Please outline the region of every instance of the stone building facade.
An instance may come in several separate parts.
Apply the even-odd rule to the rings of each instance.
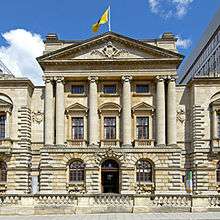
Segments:
[[[48,34],[45,43],[45,54],[37,59],[44,72],[45,87],[36,87],[28,79],[15,77],[9,74],[2,74],[0,81],[0,131],[1,141],[0,154],[1,158],[0,165],[0,214],[30,214],[115,212],[182,211],[202,211],[218,209],[220,202],[218,194],[220,177],[218,167],[219,156],[220,118],[218,114],[220,107],[220,82],[218,78],[205,80],[198,78],[193,79],[186,85],[176,85],[177,70],[183,58],[176,49],[176,38],[170,33],[164,33],[161,38],[149,40],[136,40],[111,32],[83,41],[60,41],[55,34]],[[187,173],[192,173],[192,188],[186,188]]]

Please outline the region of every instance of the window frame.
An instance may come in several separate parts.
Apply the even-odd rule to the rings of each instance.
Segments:
[[[116,95],[117,93],[117,84],[115,83],[104,83],[102,86],[102,93],[105,95]],[[113,92],[105,92],[105,87],[111,87],[109,86],[114,86],[115,91]]]
[[[150,88],[149,83],[136,83],[135,86],[135,93],[138,94],[149,94],[150,90]],[[138,86],[147,86],[147,91],[145,92],[138,92],[137,90]]]
[[[68,175],[69,175],[68,177],[69,183],[79,183],[84,182],[86,178],[85,174],[85,170],[86,166],[84,162],[82,160],[78,159],[71,161],[68,166]],[[75,163],[77,165],[75,165],[76,167],[71,168],[71,165]],[[79,165],[80,163],[81,167]]]
[[[150,161],[146,159],[140,159],[136,162],[135,166],[136,172],[136,183],[145,184],[153,184],[154,182],[154,167],[151,161]],[[139,169],[138,165],[139,162],[143,162],[142,163],[141,165],[144,172],[142,172],[142,176],[140,176],[141,166]],[[144,168],[143,164],[145,164],[143,163],[150,165],[150,168],[146,166]],[[148,169],[150,169],[149,174],[145,171]],[[145,179],[148,175],[151,177],[147,178],[150,180]],[[139,170],[139,173],[138,171]]]
[[[149,138],[149,131],[150,127],[149,123],[150,121],[149,116],[141,116],[137,115],[136,118],[136,139],[139,140],[148,140]],[[143,129],[145,130],[146,128],[146,137],[144,138],[139,138],[139,128],[142,128],[142,132],[143,134]],[[142,118],[146,118],[146,124],[142,125],[144,124],[139,125],[138,123],[138,119],[139,119]]]
[[[84,117],[82,116],[73,116],[72,118],[71,116],[72,128],[72,134],[71,132],[72,136],[72,140],[76,141],[79,140],[84,140],[84,134],[85,136],[84,132],[85,133],[84,131],[85,127],[84,129],[85,124],[84,121]],[[82,129],[82,138],[75,138],[74,131],[74,127],[75,129],[79,128],[77,129]],[[82,125],[74,125],[73,121],[75,120],[73,119],[81,119],[82,121]],[[79,134],[78,135],[79,137]]]
[[[104,133],[103,131],[104,136],[104,140],[116,140],[117,134],[117,120],[116,116],[104,116],[103,119],[103,127]],[[111,129],[110,130],[110,135],[112,132],[112,128],[114,132],[113,133],[114,137],[113,135],[113,138],[107,138],[106,131],[107,128]],[[106,125],[105,120],[106,119],[114,119],[114,120],[113,124]]]
[[[5,112],[0,112],[0,140],[4,140],[6,137],[6,129],[7,117],[7,113]],[[4,117],[4,123],[1,124],[2,120],[1,122],[1,117]],[[3,130],[4,131],[1,130],[2,128]],[[3,136],[2,134],[3,132]]]
[[[72,95],[85,95],[85,86],[86,85],[82,84],[78,83],[80,84],[71,84],[70,90]],[[73,87],[78,87],[76,86],[81,87],[83,88],[83,92],[81,93],[76,93],[78,92],[73,93]]]
[[[146,80],[146,81],[144,80],[142,81],[136,81],[134,82],[132,87],[133,89],[132,88],[133,92],[133,96],[152,96],[152,91],[151,91],[152,89],[151,82]],[[138,93],[137,90],[137,86],[141,85],[139,86],[143,85],[147,85],[148,87],[148,91],[146,92]]]
[[[119,96],[120,89],[119,84],[116,80],[116,82],[114,81],[106,81],[102,82],[99,86],[100,94],[101,98],[102,96],[106,97],[110,96],[110,97],[114,96],[113,97],[117,96],[115,97]],[[104,90],[104,86],[110,86],[113,85],[115,86],[115,93],[105,93]]]

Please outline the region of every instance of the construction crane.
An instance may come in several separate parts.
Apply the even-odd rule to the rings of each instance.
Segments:
[[[0,75],[9,75],[14,76],[12,73],[0,59]]]

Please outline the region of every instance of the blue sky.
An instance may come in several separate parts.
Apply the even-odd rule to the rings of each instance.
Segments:
[[[200,37],[205,28],[214,14],[220,6],[220,0],[79,0],[39,0],[35,1],[27,0],[1,0],[0,27],[0,48],[5,50],[13,43],[12,34],[5,38],[4,33],[17,29],[23,29],[27,31],[41,35],[43,39],[48,32],[56,32],[61,39],[85,39],[94,36],[91,30],[91,25],[96,22],[107,7],[111,4],[111,15],[112,31],[134,38],[140,39],[155,38],[159,37],[163,32],[170,31],[179,36],[183,41],[180,45],[179,49],[181,53],[187,56]],[[19,49],[22,45],[27,47],[26,42],[21,40],[14,50]],[[108,31],[106,24],[101,29],[99,33]],[[28,74],[21,71],[21,75],[26,75]],[[31,46],[30,48],[25,50],[32,50]]]

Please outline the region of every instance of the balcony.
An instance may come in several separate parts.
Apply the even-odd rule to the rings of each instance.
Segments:
[[[100,143],[100,147],[111,147],[109,146],[114,147],[120,147],[120,140],[114,139],[104,139],[106,140],[101,140]]]
[[[154,147],[155,141],[156,140],[150,139],[135,139],[134,142],[134,147],[137,148]]]
[[[68,146],[81,147],[86,147],[87,143],[87,141],[83,139],[79,139],[75,140],[71,139],[72,140],[67,140],[67,144]]]

